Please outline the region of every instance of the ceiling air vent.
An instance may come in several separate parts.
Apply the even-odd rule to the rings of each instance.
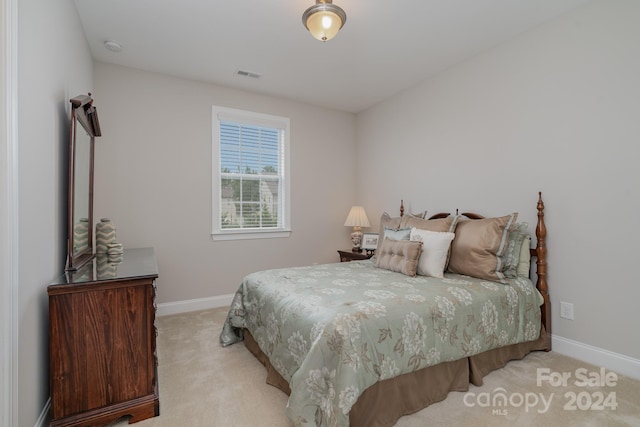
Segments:
[[[238,69],[236,72],[236,74],[240,76],[249,77],[257,79],[261,77],[263,75],[261,74],[249,71]]]

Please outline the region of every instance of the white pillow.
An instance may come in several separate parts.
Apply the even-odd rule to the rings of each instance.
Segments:
[[[410,235],[410,240],[423,242],[422,254],[420,256],[418,264],[417,274],[427,276],[442,278],[450,247],[455,234],[451,232],[436,232],[427,230],[423,230],[412,227]]]

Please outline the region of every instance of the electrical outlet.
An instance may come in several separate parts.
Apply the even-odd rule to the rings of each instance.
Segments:
[[[574,308],[573,303],[563,302],[561,300],[560,305],[560,317],[563,318],[570,320],[574,320]]]

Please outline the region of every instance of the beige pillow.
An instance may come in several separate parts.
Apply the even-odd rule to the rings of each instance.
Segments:
[[[426,218],[427,213],[426,209],[425,211],[417,213],[411,213],[407,215],[409,215],[418,218],[422,219]]]
[[[501,217],[462,221],[457,224],[455,238],[452,242],[450,260],[448,268],[453,273],[462,274],[478,278],[506,283],[506,279],[502,271],[503,269],[501,257],[506,247],[508,234],[511,227],[517,221],[517,212],[513,214]]]
[[[410,241],[420,241],[423,243],[422,252],[418,261],[417,275],[430,276],[440,278],[444,278],[443,274],[451,243],[455,236],[455,233],[445,232],[436,232],[425,230],[420,230],[415,227],[411,229]]]
[[[398,241],[385,238],[380,247],[376,259],[376,267],[385,269],[396,272],[402,273],[412,277],[416,275],[417,270],[418,260],[422,251],[422,242],[415,241],[401,240]]]
[[[396,217],[392,218],[386,211],[381,216],[380,221],[379,236],[377,248],[376,250],[376,254],[380,252],[380,248],[384,239],[385,228],[390,228],[388,229],[396,230],[400,228],[401,217]]]
[[[457,221],[457,217],[450,217],[430,220],[418,218],[410,215],[403,216],[400,224],[400,228],[413,228],[437,232],[453,232]]]
[[[530,269],[531,255],[530,251],[531,241],[531,236],[525,234],[521,247],[520,256],[517,268],[517,276],[530,278]]]

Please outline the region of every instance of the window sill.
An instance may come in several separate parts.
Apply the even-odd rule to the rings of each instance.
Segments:
[[[285,238],[289,237],[291,233],[291,229],[280,229],[276,230],[240,230],[220,232],[220,231],[212,233],[212,240],[216,241],[235,240],[264,239],[262,238]]]

